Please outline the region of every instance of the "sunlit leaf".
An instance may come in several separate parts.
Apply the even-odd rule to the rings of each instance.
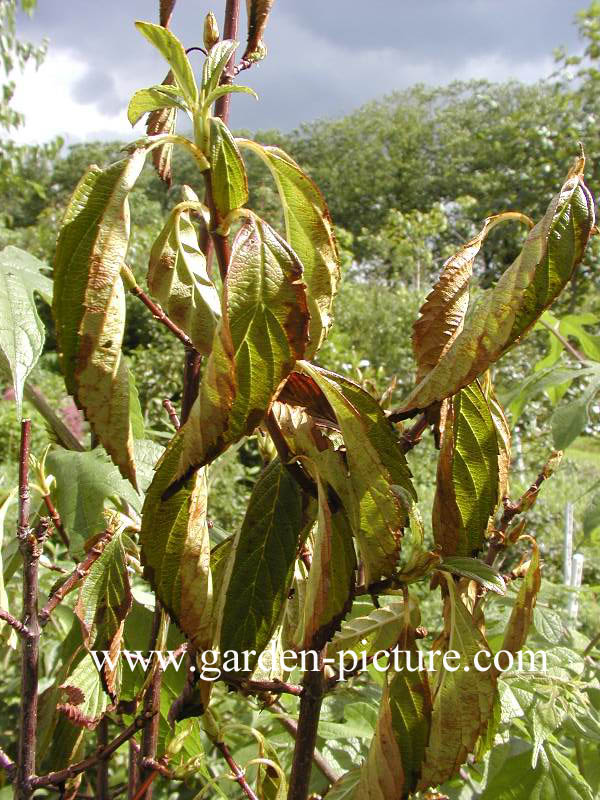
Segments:
[[[0,251],[0,353],[6,361],[11,375],[19,418],[21,414],[24,382],[41,354],[45,338],[45,329],[36,309],[34,295],[36,293],[50,303],[52,299],[52,282],[43,274],[44,264],[35,257],[16,247],[9,246]]]
[[[138,90],[131,99],[128,108],[128,120],[133,127],[144,114],[154,111],[164,109],[178,108],[185,111],[186,109],[181,100],[179,100],[170,93],[163,91],[163,87],[159,86],[155,86],[146,89]]]
[[[170,66],[176,81],[183,93],[191,108],[198,102],[198,92],[192,68],[184,48],[180,41],[167,28],[151,23],[136,21],[136,26],[141,33],[159,50]]]
[[[92,166],[77,186],[67,209],[59,235],[54,266],[55,284],[53,311],[67,389],[83,409],[93,429],[122,474],[135,484],[135,467],[133,459],[133,438],[129,414],[130,391],[128,370],[121,351],[125,322],[125,292],[120,273],[128,247],[129,233],[128,195],[141,171],[145,158],[144,149],[133,151],[131,156],[103,170]]]
[[[212,188],[212,196],[219,214],[223,217],[227,216],[230,212],[245,205],[248,199],[248,184],[245,168],[235,139],[225,124],[218,117],[211,117],[210,122],[210,157]]]
[[[448,556],[443,559],[438,568],[476,581],[482,586],[488,590],[501,595],[506,594],[506,589],[504,581],[496,569],[495,569],[479,559],[453,556]]]
[[[330,215],[324,199],[315,183],[284,151],[275,147],[263,146],[249,140],[238,139],[240,147],[249,149],[260,157],[269,168],[276,182],[283,208],[286,230],[286,238],[299,257],[304,269],[303,278],[306,284],[311,317],[310,326],[310,343],[306,353],[307,358],[312,358],[319,348],[330,327],[333,301],[340,278],[340,260]]]

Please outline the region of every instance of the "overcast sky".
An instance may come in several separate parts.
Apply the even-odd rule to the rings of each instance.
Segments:
[[[303,121],[342,115],[370,99],[417,82],[440,84],[456,79],[481,78],[496,80],[515,78],[529,82],[548,75],[553,68],[552,50],[563,44],[573,53],[580,47],[572,21],[577,10],[586,4],[586,0],[276,0],[266,37],[269,52],[267,60],[239,77],[259,93],[260,103],[245,95],[234,96],[232,122],[235,127],[292,129]],[[27,126],[19,135],[20,141],[45,141],[60,133],[70,141],[100,138],[132,138],[125,108],[134,90],[160,81],[166,72],[161,58],[133,26],[134,19],[157,21],[158,0],[41,0],[33,19],[20,18],[20,37],[38,41],[45,35],[49,40],[48,56],[39,71],[29,70],[19,79],[15,105],[27,115]],[[177,0],[172,28],[188,47],[201,44],[203,14],[212,8],[221,18],[224,0],[211,4],[195,0]]]

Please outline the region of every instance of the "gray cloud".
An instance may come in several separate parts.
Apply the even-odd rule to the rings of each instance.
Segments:
[[[582,0],[368,0],[277,0],[266,36],[270,55],[264,63],[239,77],[258,91],[261,105],[244,96],[235,97],[232,121],[235,126],[291,128],[315,117],[332,117],[348,111],[368,100],[416,82],[443,83],[456,78],[487,77],[496,80],[512,77],[530,80],[543,76],[551,66],[552,49],[564,44],[572,51],[579,47],[572,20]],[[52,49],[67,50],[88,63],[89,71],[75,86],[75,98],[81,102],[93,103],[111,113],[125,106],[134,89],[162,80],[165,69],[160,57],[133,27],[134,18],[156,20],[158,3],[154,0],[80,0],[76,3],[63,0],[41,0],[33,19],[21,19],[21,35],[35,39],[48,35]],[[178,0],[172,28],[188,46],[201,43],[203,12],[211,7],[194,0]]]

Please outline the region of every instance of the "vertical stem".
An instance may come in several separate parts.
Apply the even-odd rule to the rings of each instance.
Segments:
[[[307,800],[318,726],[322,702],[324,695],[325,687],[321,652],[319,670],[307,670],[304,675],[303,684],[304,691],[300,701],[300,708],[294,753],[287,800]]]
[[[144,713],[152,716],[143,728],[140,756],[140,764],[145,759],[155,760],[158,742],[160,716],[158,712],[160,708],[160,695],[162,674],[156,663],[154,675],[146,691],[144,702]],[[144,791],[135,795],[142,800],[152,800],[153,787],[151,782],[146,783],[154,770],[142,766],[140,770],[140,778],[142,786],[146,785]],[[157,598],[153,622],[150,650],[156,649],[162,614],[162,609]]]
[[[96,800],[109,800],[109,786],[108,759],[100,759],[96,771],[96,790],[95,794]],[[105,748],[108,744],[109,740],[108,735],[108,720],[105,716],[98,725],[97,732],[97,740],[98,748]]]
[[[196,350],[186,348],[185,358],[184,375],[183,391],[181,415],[181,424],[185,423],[189,416],[192,407],[196,399],[198,394],[200,378],[201,356]]]
[[[236,39],[238,35],[239,21],[239,0],[226,0],[225,15],[223,34],[223,39]],[[215,115],[221,118],[226,125],[229,117],[231,94],[226,94],[217,100],[215,107]],[[235,55],[233,53],[224,71],[222,82],[224,84],[230,84],[233,79],[233,71]]]
[[[34,795],[31,779],[35,772],[38,694],[38,662],[40,627],[38,621],[38,564],[40,553],[38,540],[29,527],[30,500],[29,477],[29,461],[31,420],[24,419],[21,426],[21,440],[19,462],[19,502],[17,535],[23,558],[23,607],[22,622],[28,632],[22,637],[21,650],[21,696],[18,755],[15,782],[15,799],[26,800]]]
[[[133,740],[129,740],[129,750],[128,755],[129,759],[128,770],[128,787],[127,796],[128,800],[132,800],[134,799],[139,780],[138,755]]]

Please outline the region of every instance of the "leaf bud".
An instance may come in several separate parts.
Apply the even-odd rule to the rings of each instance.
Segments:
[[[204,46],[207,52],[218,42],[220,37],[218,25],[216,18],[213,12],[209,12],[205,18],[203,36]]]

